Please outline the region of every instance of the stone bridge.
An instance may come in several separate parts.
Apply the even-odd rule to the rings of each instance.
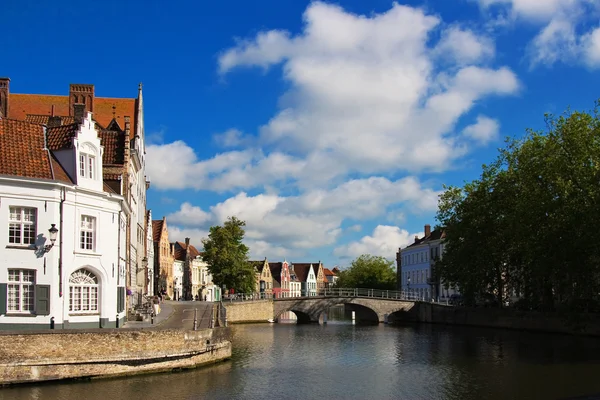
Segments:
[[[419,304],[419,302],[397,299],[351,296],[342,296],[338,297],[328,296],[319,296],[315,297],[289,298],[273,299],[273,319],[277,320],[283,312],[293,311],[297,317],[297,324],[319,322],[320,316],[331,307],[342,304],[344,304],[346,311],[355,311],[355,318],[357,323],[373,323],[390,322],[401,319],[406,320],[417,320],[418,307],[414,307]]]

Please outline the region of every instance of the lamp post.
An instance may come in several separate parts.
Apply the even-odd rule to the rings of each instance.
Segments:
[[[407,281],[407,290],[410,296],[410,288],[411,280],[410,276],[408,276]]]
[[[47,253],[51,250],[54,245],[57,238],[58,230],[55,226],[55,224],[51,224],[51,228],[48,230],[49,234],[49,238],[51,243],[50,245],[45,245],[44,248],[44,252]]]

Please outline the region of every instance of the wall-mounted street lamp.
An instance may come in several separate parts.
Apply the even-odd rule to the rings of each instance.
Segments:
[[[46,253],[50,251],[54,245],[57,238],[58,230],[55,226],[55,224],[51,224],[51,228],[48,230],[49,234],[49,238],[51,243],[50,245],[45,245],[44,248],[44,252]]]

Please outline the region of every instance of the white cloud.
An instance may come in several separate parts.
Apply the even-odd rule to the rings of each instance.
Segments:
[[[277,254],[297,254],[308,249],[332,245],[337,241],[342,232],[342,221],[363,221],[386,214],[388,207],[405,207],[407,211],[412,213],[431,212],[436,209],[439,192],[423,187],[416,178],[409,177],[394,181],[379,177],[352,180],[328,191],[320,189],[309,190],[297,196],[284,197],[272,194],[260,194],[252,197],[243,192],[211,207],[207,212],[189,203],[183,203],[178,211],[167,216],[167,220],[176,224],[180,230],[189,229],[208,230],[209,226],[222,223],[231,215],[246,221],[246,236],[249,246],[256,256],[261,256],[253,246],[263,249],[269,244]],[[262,256],[272,257],[272,252]],[[353,230],[361,225],[355,225]]]
[[[596,0],[477,0],[484,10],[499,11],[501,19],[505,18],[502,13],[507,13],[509,18],[514,21],[527,23],[537,26],[541,26],[540,30],[528,45],[528,54],[531,68],[541,65],[549,66],[558,62],[569,63],[582,63],[594,68],[600,66],[600,62],[596,61],[593,42],[594,30],[585,31],[588,22],[596,25],[596,29],[600,28],[597,24],[600,13],[600,3]]]
[[[421,9],[395,4],[386,12],[367,16],[352,14],[335,5],[313,2],[305,10],[303,31],[296,35],[276,30],[259,33],[254,37],[237,41],[237,46],[220,53],[219,70],[223,75],[242,67],[268,68],[282,63],[283,76],[291,88],[281,96],[281,109],[260,128],[256,144],[260,148],[221,154],[209,160],[197,160],[191,147],[181,142],[149,147],[148,158],[153,160],[150,175],[156,188],[192,187],[198,189],[223,190],[246,189],[284,181],[302,188],[325,187],[338,183],[348,176],[401,172],[444,171],[469,150],[469,146],[454,129],[458,119],[484,98],[496,95],[510,95],[518,92],[519,84],[513,72],[505,67],[493,68],[488,65],[494,54],[494,45],[491,40],[457,24],[445,31],[439,44],[430,43],[431,36],[440,23],[438,16],[428,15]],[[216,138],[224,145],[237,146],[244,137],[238,130],[230,130]],[[444,47],[457,64],[447,71],[441,70],[436,64]],[[185,179],[171,179],[174,175]]]
[[[222,133],[216,134],[213,137],[213,138],[217,144],[223,147],[237,147],[246,146],[252,143],[251,137],[247,136],[242,131],[232,128]]]
[[[589,67],[596,68],[600,67],[600,27],[596,29],[583,36],[581,41],[582,45],[582,49],[584,57],[586,63]]]
[[[495,51],[495,44],[490,38],[476,34],[470,30],[454,26],[444,31],[441,39],[434,51],[439,57],[451,59],[462,65],[474,63],[488,60],[494,57]]]
[[[183,228],[179,226],[173,225],[168,225],[168,229],[169,241],[172,243],[176,241],[184,242],[186,238],[190,238],[190,243],[200,251],[203,249],[202,243],[202,239],[208,237],[208,230],[205,230],[193,228]]]
[[[497,138],[499,130],[499,125],[498,121],[482,115],[479,115],[477,118],[476,123],[468,126],[462,131],[464,135],[473,139],[483,145],[484,145]]]
[[[382,256],[391,260],[395,259],[396,253],[400,247],[404,247],[413,242],[415,234],[422,237],[424,233],[409,234],[409,232],[396,226],[378,225],[374,230],[371,236],[365,236],[358,241],[351,242],[345,245],[334,248],[334,255],[344,258],[352,258],[357,257],[363,254],[371,254],[377,256]]]
[[[347,228],[346,230],[350,232],[360,232],[362,230],[362,226],[360,224],[356,224]]]

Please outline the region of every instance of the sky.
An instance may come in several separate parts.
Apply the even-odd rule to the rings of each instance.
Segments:
[[[246,222],[246,241],[252,259],[298,262],[322,261],[326,267],[345,266],[364,252],[394,259],[396,251],[423,233],[425,223],[435,226],[437,198],[445,185],[461,185],[480,176],[481,165],[493,161],[505,137],[523,137],[527,128],[545,130],[544,113],[560,114],[568,108],[589,111],[600,96],[600,3],[596,0],[439,0],[395,2],[378,0],[318,1],[293,0],[209,1],[127,1],[105,0],[101,2],[5,0],[0,4],[3,26],[0,75],[11,77],[11,93],[68,94],[69,83],[93,83],[99,97],[136,97],[138,82],[143,82],[148,174],[152,184],[147,199],[155,220],[166,216],[171,240],[188,238],[199,247],[209,228],[235,215]]]

